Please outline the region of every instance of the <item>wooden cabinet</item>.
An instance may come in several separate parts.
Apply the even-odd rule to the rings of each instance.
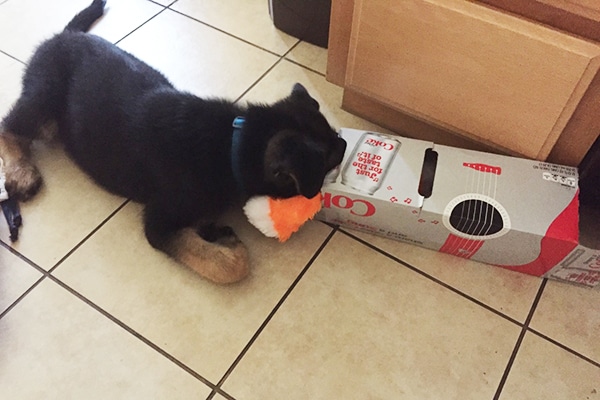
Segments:
[[[600,44],[491,7],[463,0],[357,0],[353,2],[333,0],[328,79],[345,87],[344,107],[400,133],[446,144],[496,151],[543,160],[549,160],[574,165],[579,163],[600,132],[600,77]]]

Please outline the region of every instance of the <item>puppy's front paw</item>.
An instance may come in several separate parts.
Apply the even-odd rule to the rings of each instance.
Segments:
[[[215,241],[209,242],[193,229],[185,228],[175,236],[166,250],[166,252],[178,261],[188,266],[202,276],[216,283],[225,284],[238,282],[249,274],[249,255],[247,249],[230,228],[223,228],[209,229],[211,235],[218,231],[229,234],[222,236],[218,236]]]
[[[6,184],[6,189],[10,197],[20,201],[26,201],[32,198],[40,189],[43,181],[41,175],[36,167],[26,160],[22,159],[13,162],[5,166]]]
[[[241,241],[230,226],[218,226],[214,224],[209,224],[199,227],[197,230],[198,235],[208,242],[215,243],[225,246],[231,247],[241,243]]]

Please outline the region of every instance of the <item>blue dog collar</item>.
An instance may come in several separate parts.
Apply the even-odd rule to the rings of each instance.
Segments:
[[[240,153],[242,138],[242,131],[245,121],[244,117],[239,116],[234,119],[232,124],[233,130],[232,138],[231,155],[231,164],[233,175],[239,190],[244,194],[245,191],[241,169],[240,162]]]

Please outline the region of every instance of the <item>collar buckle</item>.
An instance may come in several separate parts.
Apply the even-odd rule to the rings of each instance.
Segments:
[[[240,116],[237,116],[233,121],[232,126],[233,128],[238,129],[242,129],[245,121],[245,118]]]
[[[240,152],[242,137],[241,139],[242,129],[246,118],[239,116],[234,119],[232,123],[233,131],[232,137],[231,158],[231,166],[234,178],[239,191],[244,194],[245,190],[243,181],[243,177],[241,169],[240,160]]]

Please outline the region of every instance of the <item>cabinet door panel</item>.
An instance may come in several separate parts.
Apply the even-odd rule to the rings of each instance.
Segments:
[[[485,7],[462,0],[356,0],[346,80],[347,86],[392,107],[496,147],[534,158],[546,159],[600,66],[600,49],[597,45]]]

